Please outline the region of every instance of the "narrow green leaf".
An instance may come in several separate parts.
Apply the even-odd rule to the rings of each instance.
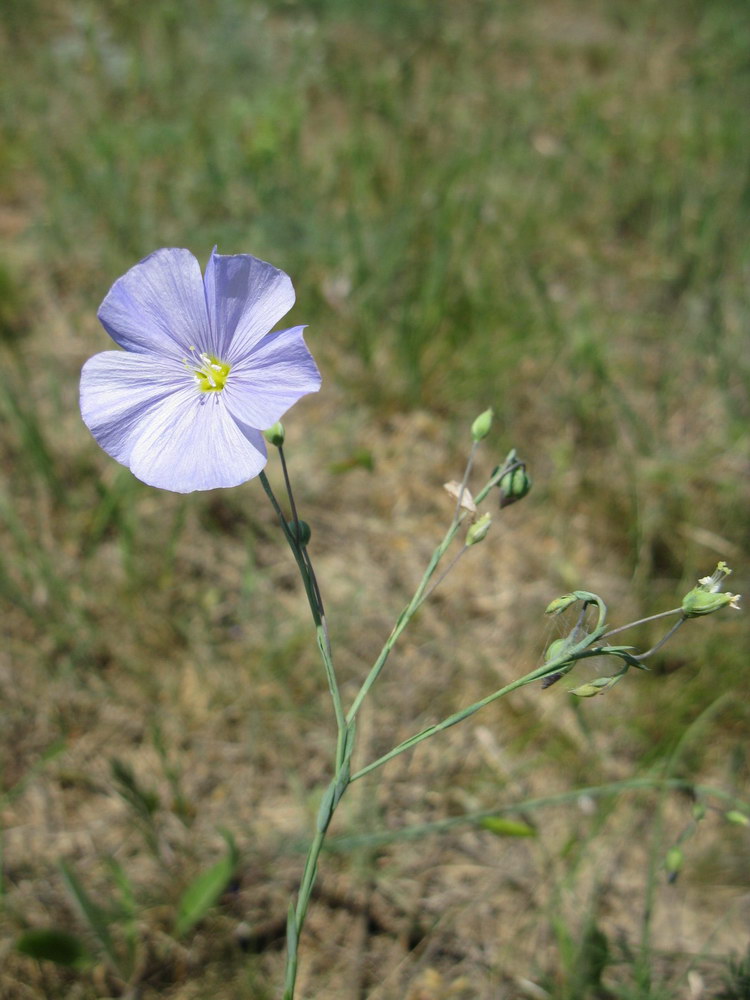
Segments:
[[[215,904],[226,888],[233,874],[235,863],[235,858],[231,847],[226,856],[210,868],[203,872],[187,887],[180,900],[175,927],[176,936],[181,937],[197,924]]]
[[[60,862],[60,868],[66,887],[75,900],[82,915],[99,941],[115,969],[119,969],[119,962],[109,930],[109,918],[103,909],[93,902],[73,871],[64,862]]]
[[[81,940],[73,934],[54,928],[39,928],[26,931],[16,940],[16,950],[20,953],[38,960],[52,961],[57,964],[69,967],[82,968],[92,963],[92,959]]]
[[[499,817],[485,817],[479,821],[479,826],[498,836],[521,837],[533,837],[537,835],[536,830],[528,824],[521,821],[512,820]]]

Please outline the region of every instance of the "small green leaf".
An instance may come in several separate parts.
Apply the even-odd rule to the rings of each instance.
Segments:
[[[77,968],[82,968],[92,963],[92,959],[81,940],[77,937],[67,932],[53,928],[39,928],[29,930],[20,936],[16,942],[16,951],[38,960],[51,961],[59,965]]]
[[[110,916],[91,899],[73,871],[65,862],[60,862],[60,868],[66,887],[75,900],[82,915],[99,941],[115,969],[119,968],[118,959],[109,930]]]
[[[536,829],[528,824],[521,821],[507,819],[500,817],[493,816],[484,818],[479,821],[479,826],[498,836],[521,837],[533,837],[537,835]]]
[[[187,887],[180,900],[174,934],[181,937],[197,924],[216,903],[226,888],[233,874],[236,862],[236,857],[230,845],[227,855],[210,868],[203,872]]]
[[[744,813],[738,810],[730,810],[724,814],[726,820],[734,824],[744,826],[750,826],[750,817]]]

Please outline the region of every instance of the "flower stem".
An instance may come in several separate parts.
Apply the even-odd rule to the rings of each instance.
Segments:
[[[546,662],[536,669],[467,707],[458,711],[440,722],[425,729],[404,741],[351,776],[351,783],[386,763],[390,760],[440,732],[459,723],[493,702],[514,691],[533,682],[555,674],[562,668],[570,669],[571,662],[594,654],[586,648],[601,637],[602,627],[589,634],[585,634],[579,642],[560,656]]]
[[[434,551],[426,570],[411,600],[401,613],[381,651],[360,688],[346,716],[347,721],[350,725],[355,718],[364,700],[380,674],[397,640],[423,602],[428,592],[428,586],[439,564],[467,516],[468,512],[460,511],[460,500],[452,522],[441,542]],[[479,492],[475,498],[475,504],[479,504],[497,484],[504,475],[521,465],[518,461],[509,466],[498,469]]]
[[[688,619],[684,616],[679,619],[655,645],[645,652],[636,656],[636,659],[643,660],[650,656],[664,645],[672,636]]]
[[[640,625],[653,621],[674,615],[678,613],[682,613],[682,607],[678,607],[670,610],[649,616],[637,620],[615,628],[606,632],[601,638],[607,639],[611,636]]]
[[[341,765],[347,725],[333,663],[332,654],[326,621],[317,581],[307,549],[300,543],[299,523],[293,501],[286,465],[282,460],[291,506],[294,511],[295,531],[291,530],[270,484],[264,472],[260,472],[261,483],[277,515],[284,534],[297,563],[307,596],[316,630],[317,644],[323,661],[337,725],[337,767]]]
[[[466,517],[466,512],[461,512],[461,501],[471,469],[476,448],[473,447],[467,465],[454,518],[440,545],[436,549],[413,597],[400,616],[381,652],[356,697],[348,714],[344,714],[334,670],[322,601],[309,554],[302,544],[298,518],[283,450],[279,449],[294,528],[290,528],[265,474],[260,474],[261,483],[274,508],[301,574],[316,627],[317,641],[324,664],[338,728],[335,775],[324,795],[318,816],[315,835],[309,847],[296,902],[290,909],[287,927],[287,955],[283,1000],[294,1000],[298,960],[298,945],[316,878],[319,858],[333,813],[352,780],[379,765],[396,753],[387,756],[351,778],[349,770],[354,741],[356,715],[364,699],[383,667],[397,639],[429,593],[428,585],[439,563]],[[501,469],[494,474],[476,497],[480,502],[509,469]],[[550,665],[546,664],[531,675],[507,687],[504,693],[547,673]],[[460,715],[462,719],[482,706],[478,705]],[[461,720],[457,717],[443,724],[442,729]],[[485,703],[501,695],[497,694],[488,698]]]

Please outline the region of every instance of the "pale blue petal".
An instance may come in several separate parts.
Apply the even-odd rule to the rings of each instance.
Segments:
[[[132,450],[141,430],[141,421],[168,396],[188,386],[197,392],[197,386],[185,368],[175,362],[142,354],[130,354],[118,351],[107,351],[90,358],[83,367],[80,388],[80,403],[83,420],[101,447],[119,462],[127,465]]]
[[[193,345],[200,351],[210,350],[210,333],[203,282],[198,262],[188,250],[173,248],[159,249],[138,263],[114,283],[99,309],[99,319],[112,338],[126,350],[139,353],[153,353],[180,359],[186,356]]]
[[[209,260],[205,276],[205,293],[212,334],[210,351],[225,362],[235,362],[251,351],[257,343],[291,308],[296,298],[290,278],[282,271],[263,261],[250,255],[219,255],[213,251]]]
[[[142,420],[137,441],[130,456],[130,469],[136,477],[149,485],[180,493],[236,486],[259,474],[267,462],[263,435],[251,428],[241,429],[228,413],[223,399],[224,393],[203,393],[184,390],[167,397]]]
[[[226,397],[226,404],[232,416],[244,425],[264,429],[270,427],[303,395],[319,390],[321,383],[321,376],[303,340],[303,326],[268,334],[250,354],[232,368],[222,395]]]

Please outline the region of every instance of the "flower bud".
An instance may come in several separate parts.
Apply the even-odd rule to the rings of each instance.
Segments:
[[[549,662],[563,655],[570,646],[570,637],[566,637],[557,639],[551,642],[544,655],[545,662]]]
[[[498,483],[500,495],[500,508],[502,509],[520,500],[527,495],[531,488],[531,480],[526,471],[526,467],[523,464],[502,476]]]
[[[545,614],[550,615],[558,615],[580,599],[576,593],[569,593],[553,600],[546,608]]]
[[[280,447],[283,446],[285,439],[285,432],[283,424],[279,421],[263,432],[269,443],[276,447]]]
[[[696,586],[682,600],[682,612],[685,617],[696,617],[712,613],[726,606],[739,610],[740,595],[729,594],[721,592],[724,580],[732,572],[724,561],[718,563],[716,571],[709,577],[701,578]]]
[[[308,523],[300,519],[298,522],[291,521],[287,523],[291,533],[298,541],[301,546],[308,546],[311,536],[311,529]]]
[[[494,414],[492,408],[488,408],[475,419],[472,425],[471,430],[472,437],[475,442],[479,442],[486,437],[490,430]]]
[[[487,534],[491,525],[491,517],[489,513],[485,513],[473,524],[469,528],[467,532],[465,543],[467,547],[482,541]]]
[[[682,612],[685,617],[696,617],[713,613],[726,606],[739,610],[739,600],[740,596],[727,593],[717,593],[713,594],[694,588],[684,598],[682,604]]]
[[[621,672],[615,675],[606,677],[599,677],[568,692],[578,697],[583,697],[587,698],[603,693],[617,683],[623,675]]]
[[[682,868],[684,860],[684,855],[682,851],[679,847],[673,846],[667,853],[665,859],[665,869],[667,873],[668,881],[671,884],[675,882]]]

